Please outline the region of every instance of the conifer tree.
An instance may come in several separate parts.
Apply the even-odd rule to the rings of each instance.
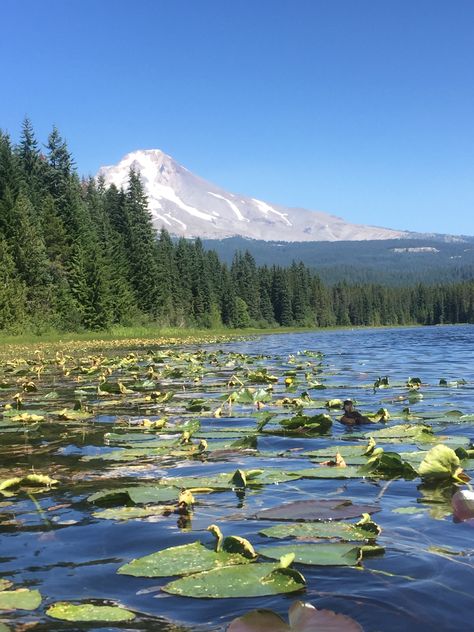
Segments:
[[[0,232],[0,330],[10,330],[14,331],[21,330],[21,327],[26,318],[26,288],[24,284],[21,280],[16,270],[13,258],[9,250],[7,241]]]
[[[131,283],[138,303],[142,310],[152,317],[156,317],[159,312],[159,295],[156,236],[152,224],[151,218],[139,174],[132,169],[129,175],[129,183],[126,195],[125,206],[127,216],[128,232],[125,243],[130,265]]]

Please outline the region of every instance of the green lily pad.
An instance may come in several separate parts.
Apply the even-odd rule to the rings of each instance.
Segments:
[[[318,523],[295,523],[276,525],[260,531],[259,533],[267,537],[278,538],[286,538],[290,537],[300,539],[340,539],[346,541],[363,541],[375,538],[377,534],[369,531],[355,524],[339,522],[322,522]]]
[[[247,564],[250,560],[241,555],[222,551],[212,551],[199,542],[168,548],[134,560],[120,567],[117,572],[122,574],[145,577],[165,577],[175,575],[185,575],[221,567],[239,564]]]
[[[99,492],[93,494],[87,498],[88,501],[98,505],[122,505],[127,503],[140,504],[170,502],[177,500],[178,494],[176,487],[154,486],[144,486],[120,488],[112,490],[106,490]]]
[[[24,588],[20,588],[15,590],[6,590],[0,592],[0,610],[35,610],[41,604],[42,598],[40,592],[37,590],[31,590]]]
[[[161,590],[172,594],[197,598],[244,598],[295,592],[303,589],[306,584],[304,577],[298,572],[288,568],[283,568],[277,563],[258,563],[252,564],[224,567],[187,576],[166,584]]]
[[[435,480],[444,480],[448,479],[461,480],[459,476],[462,472],[460,465],[460,459],[450,447],[443,445],[437,445],[429,451],[425,458],[421,463],[418,469],[420,476],[426,479]]]
[[[126,520],[148,518],[147,517],[168,515],[174,511],[174,507],[170,507],[165,505],[151,505],[144,507],[133,506],[129,507],[112,507],[96,512],[92,514],[95,518],[117,520]]]
[[[433,431],[431,426],[423,424],[412,425],[410,424],[399,424],[390,427],[364,433],[364,437],[368,438],[372,437],[377,440],[378,439],[382,441],[389,440],[401,440],[406,442],[408,439],[410,443],[418,442],[431,441],[433,438]]]
[[[133,612],[119,606],[101,606],[90,604],[74,604],[66,602],[58,602],[49,607],[46,611],[47,615],[53,618],[73,622],[124,622],[133,620],[136,616]]]
[[[295,553],[295,562],[306,565],[331,566],[352,566],[357,565],[361,558],[361,552],[360,548],[350,544],[338,543],[331,544],[291,544],[262,547],[257,550],[262,556],[274,559],[278,559],[283,555],[290,553]]]
[[[282,471],[277,468],[267,468],[269,469],[259,470],[259,474],[254,476],[237,479],[236,472],[230,473],[224,473],[213,476],[203,477],[196,476],[165,478],[161,481],[167,485],[171,485],[180,488],[190,488],[199,487],[210,488],[218,490],[232,489],[236,487],[258,486],[268,484],[280,483],[298,479],[300,476],[296,473]]]

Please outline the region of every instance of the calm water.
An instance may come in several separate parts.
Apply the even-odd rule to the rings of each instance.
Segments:
[[[107,488],[107,478],[122,479],[124,484],[166,476],[213,473],[266,465],[292,470],[311,466],[307,459],[276,456],[289,448],[310,450],[356,439],[368,429],[349,431],[336,422],[330,436],[306,439],[266,436],[258,442],[267,457],[232,455],[228,459],[198,463],[151,461],[117,464],[81,460],[84,455],[100,454],[105,450],[103,436],[117,416],[103,411],[87,431],[72,437],[57,424],[35,439],[7,439],[0,456],[3,473],[17,465],[53,472],[63,483],[57,490],[37,497],[41,511],[26,497],[5,501],[7,519],[0,523],[0,576],[13,580],[16,585],[37,587],[44,597],[43,606],[59,600],[111,599],[140,613],[136,623],[113,627],[56,623],[42,615],[22,613],[1,617],[14,631],[16,622],[36,621],[35,630],[223,630],[231,619],[253,608],[271,608],[284,615],[295,596],[207,601],[173,597],[158,590],[169,580],[126,577],[115,572],[126,561],[166,547],[195,541],[211,542],[206,526],[217,521],[225,532],[248,537],[256,547],[271,543],[257,533],[271,523],[244,519],[258,510],[287,501],[338,496],[379,503],[382,510],[373,517],[384,529],[377,542],[386,548],[384,555],[363,560],[363,567],[299,567],[307,579],[307,591],[297,598],[352,616],[369,632],[474,629],[474,526],[454,522],[450,510],[451,488],[434,491],[415,481],[305,480],[270,486],[238,496],[232,491],[210,495],[195,509],[190,532],[179,529],[175,518],[121,522],[95,519],[86,497],[95,490]],[[255,340],[219,345],[219,349],[258,356],[257,364],[280,376],[294,366],[288,359],[306,349],[323,353],[320,378],[327,388],[323,391],[310,391],[313,399],[353,398],[363,412],[373,412],[384,405],[394,417],[408,405],[413,413],[423,415],[437,433],[460,438],[460,443],[474,439],[474,424],[444,417],[440,414],[455,409],[474,415],[474,326],[440,327],[339,331],[267,336]],[[231,419],[201,418],[203,432],[223,426],[255,424],[249,412]],[[411,403],[397,399],[408,377],[421,377],[423,398]],[[374,391],[371,387],[376,377],[388,375],[392,388]],[[198,397],[216,392],[215,386],[186,386]],[[440,387],[439,379],[465,383]],[[421,509],[415,513],[393,512],[400,508]],[[386,448],[397,451],[411,448],[392,444]],[[297,362],[315,359],[298,355]],[[303,382],[293,396],[304,390]]]

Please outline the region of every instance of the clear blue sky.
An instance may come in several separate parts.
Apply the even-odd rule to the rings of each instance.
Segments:
[[[191,170],[229,190],[283,204],[323,210],[355,222],[415,230],[474,235],[474,0],[249,0],[1,0],[0,68],[1,72],[0,126],[16,140],[24,115],[30,116],[39,139],[44,141],[54,122],[67,140],[81,174],[94,174],[100,165],[116,163],[127,152],[141,148],[161,148]]]

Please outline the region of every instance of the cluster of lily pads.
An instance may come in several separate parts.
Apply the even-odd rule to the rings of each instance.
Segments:
[[[84,355],[73,350],[49,355],[40,351],[24,357],[10,356],[0,367],[0,436],[2,440],[0,476],[0,528],[22,528],[2,507],[11,508],[29,499],[42,516],[42,503],[52,496],[59,512],[64,508],[64,496],[74,479],[77,507],[85,506],[88,521],[161,521],[175,526],[185,543],[156,549],[134,559],[125,552],[116,573],[134,577],[164,578],[161,590],[169,595],[199,598],[259,597],[285,593],[303,593],[308,584],[301,567],[361,567],[367,557],[383,554],[385,543],[377,543],[382,529],[370,516],[384,508],[379,497],[365,503],[319,491],[318,482],[337,480],[369,481],[379,486],[393,480],[417,481],[430,507],[437,495],[445,501],[440,517],[449,513],[450,494],[461,493],[464,504],[474,461],[474,449],[469,438],[444,432],[447,426],[472,423],[474,416],[457,410],[418,411],[424,393],[432,387],[413,377],[395,384],[386,376],[376,376],[360,392],[380,396],[374,411],[362,411],[372,424],[348,431],[339,424],[345,388],[331,380],[322,353],[308,350],[289,357],[252,355],[216,349],[159,347]],[[361,629],[351,619],[297,602],[290,614],[290,625],[273,612],[247,614],[231,623],[228,631],[277,630],[302,630],[305,617],[315,626],[317,617],[341,616],[340,631]],[[101,594],[86,602],[52,602],[54,595],[48,595],[47,616],[67,621],[131,621],[137,613],[113,603],[101,603]],[[8,579],[0,580],[0,612],[39,609],[43,599],[36,588],[16,587]],[[196,519],[200,525],[204,511],[223,522],[208,527],[216,542],[187,541]],[[219,498],[227,493],[237,498],[245,513],[236,516],[223,510]],[[243,523],[254,530],[254,538],[222,534]],[[56,523],[48,519],[46,528],[66,528],[75,524],[58,516]],[[284,503],[273,503],[273,491],[286,488],[289,494]],[[304,481],[315,482],[309,498],[298,501],[296,491],[309,495]],[[467,386],[462,380],[452,385],[442,378],[436,388]],[[260,497],[269,505],[255,508],[251,502]],[[284,541],[267,545],[268,538]],[[402,513],[416,507],[400,507]]]

